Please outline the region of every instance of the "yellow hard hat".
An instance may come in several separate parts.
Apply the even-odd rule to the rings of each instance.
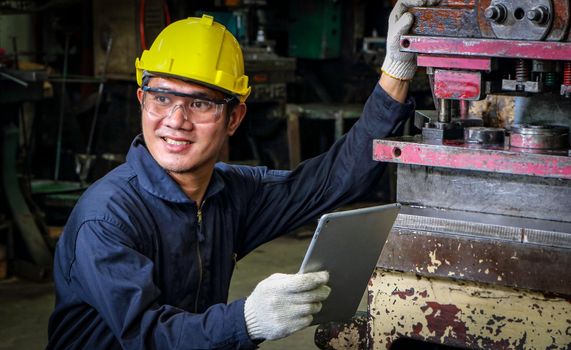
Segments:
[[[244,73],[244,64],[242,51],[235,37],[222,25],[214,21],[213,17],[204,14],[202,18],[192,17],[174,22],[162,30],[153,43],[149,50],[144,50],[140,58],[135,59],[137,85],[142,86],[143,72],[147,71],[151,74],[163,74],[196,82],[239,97],[241,102],[244,102],[250,93],[251,89],[248,85],[248,78]]]

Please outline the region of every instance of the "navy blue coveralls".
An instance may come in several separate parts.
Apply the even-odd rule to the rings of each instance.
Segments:
[[[49,323],[49,348],[100,349],[118,348],[137,349],[165,349],[256,348],[247,333],[244,317],[244,298],[227,304],[230,282],[235,262],[262,244],[299,227],[323,213],[358,199],[378,181],[384,167],[381,163],[372,160],[372,139],[388,136],[414,109],[413,100],[401,104],[393,100],[377,85],[364,107],[363,114],[353,128],[326,153],[302,163],[294,171],[277,171],[259,167],[240,166],[217,163],[201,208],[192,201],[150,155],[141,136],[135,139],[128,153],[126,163],[116,168],[91,186],[84,194],[72,212],[57,246],[54,267],[56,306]]]

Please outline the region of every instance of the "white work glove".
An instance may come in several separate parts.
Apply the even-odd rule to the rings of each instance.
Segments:
[[[274,274],[259,283],[251,294],[246,300],[244,311],[247,329],[251,339],[260,339],[273,340],[285,337],[310,325],[313,319],[313,315],[321,310],[321,304],[329,295],[331,290],[326,284],[329,278],[328,271],[300,274]]]
[[[400,52],[400,37],[408,33],[414,21],[414,16],[408,12],[409,7],[430,6],[437,4],[440,0],[399,0],[394,7],[389,16],[389,22],[387,38],[386,56],[382,66],[382,71],[392,77],[401,80],[412,80],[416,71],[416,58],[414,53]]]

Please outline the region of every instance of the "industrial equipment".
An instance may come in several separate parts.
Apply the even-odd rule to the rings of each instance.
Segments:
[[[341,56],[341,3],[336,1],[313,0],[315,1],[294,1],[290,2],[290,11],[291,23],[289,29],[289,46],[288,48],[289,56],[294,57],[310,59],[329,59]]]
[[[567,0],[442,0],[438,6],[413,9],[415,20],[411,34],[401,37],[401,50],[418,53],[418,66],[427,68],[437,111],[419,111],[415,124],[423,130],[420,135],[374,141],[373,159],[397,164],[397,200],[403,207],[369,284],[367,314],[344,325],[323,326],[316,332],[316,343],[323,348],[358,348],[377,349],[420,348],[421,343],[432,343],[430,349],[448,346],[475,349],[571,349],[571,154],[569,140],[571,121],[571,37],[569,33],[571,2]],[[491,95],[509,96],[516,111],[508,118],[491,123],[488,117],[474,118],[470,108]]]
[[[275,49],[276,41],[266,38],[267,24],[266,12],[267,6],[266,1],[248,1],[231,12],[207,12],[228,28],[240,42],[243,53],[245,69],[249,77],[249,83],[252,89],[247,101],[248,105],[248,117],[247,121],[230,142],[232,152],[224,155],[222,159],[255,164],[267,164],[277,168],[287,168],[287,160],[279,150],[279,144],[285,142],[285,128],[287,92],[287,84],[295,81],[296,57],[286,57],[278,55]],[[248,33],[254,34],[256,37],[249,37]],[[242,145],[248,145],[247,149]]]
[[[5,215],[0,215],[0,228],[7,233],[7,237],[0,236],[0,244],[3,250],[7,250],[7,258],[16,260],[10,263],[17,274],[36,280],[42,280],[50,277],[53,260],[51,247],[46,240],[41,222],[29,201],[30,193],[22,190],[21,181],[18,171],[19,166],[17,157],[21,137],[26,139],[26,133],[21,133],[17,126],[24,123],[19,124],[21,103],[41,100],[44,96],[43,82],[47,79],[47,73],[43,71],[29,71],[13,68],[0,64],[0,91],[4,91],[0,96],[0,106],[3,110],[3,117],[0,121],[0,147],[3,171],[0,186],[0,193],[3,193],[2,204],[6,203],[6,211],[11,219],[5,220]],[[19,242],[27,253],[26,257],[14,254],[14,245]],[[18,239],[14,240],[12,233],[12,227],[17,233]]]

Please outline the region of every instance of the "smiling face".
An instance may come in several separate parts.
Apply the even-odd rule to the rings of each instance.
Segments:
[[[192,118],[185,118],[184,108],[176,108],[171,115],[160,119],[150,114],[146,109],[142,107],[142,124],[143,136],[148,150],[161,167],[170,172],[178,174],[197,173],[204,171],[211,172],[227,137],[233,135],[244,117],[246,110],[245,104],[241,103],[232,110],[228,120],[227,105],[223,106],[221,117],[210,123],[204,123],[196,124],[192,122]],[[147,85],[152,88],[164,89],[190,95],[202,95],[211,99],[218,100],[224,97],[222,93],[200,85],[171,78],[152,77]],[[142,105],[146,93],[139,88],[136,95]]]

